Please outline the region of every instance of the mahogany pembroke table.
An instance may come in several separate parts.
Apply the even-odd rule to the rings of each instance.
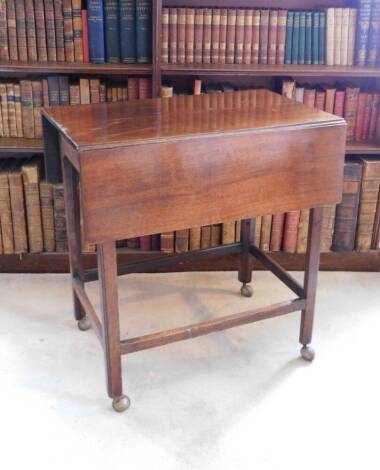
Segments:
[[[122,388],[121,361],[122,355],[301,310],[300,341],[302,358],[312,361],[314,354],[309,346],[311,342],[319,258],[322,206],[341,202],[346,129],[344,119],[302,105],[265,89],[203,95],[43,109],[43,118],[47,176],[52,181],[59,181],[61,169],[57,165],[57,155],[61,157],[64,187],[75,317],[81,330],[93,327],[104,349],[108,389],[115,411],[124,411],[131,403]],[[165,265],[227,254],[238,254],[238,279],[242,284],[241,295],[251,296],[252,261],[255,257],[297,295],[295,299],[270,306],[128,339],[120,339],[117,282],[118,275],[149,270]],[[116,247],[117,240],[184,229],[242,219],[241,242],[172,255],[154,255],[149,259],[117,266]],[[266,253],[253,244],[254,216],[286,212],[311,207],[304,284],[300,284]],[[97,245],[98,269],[84,269],[81,260],[81,224],[85,241]],[[98,280],[100,284],[102,319],[98,317],[85,291],[85,282]]]

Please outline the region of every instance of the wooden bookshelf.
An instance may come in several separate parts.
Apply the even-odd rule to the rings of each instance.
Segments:
[[[38,153],[43,153],[43,141],[40,139],[15,138],[2,137],[0,139],[0,152],[15,154],[20,153],[31,153],[29,152]]]

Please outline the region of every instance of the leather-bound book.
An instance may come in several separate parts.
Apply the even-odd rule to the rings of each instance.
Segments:
[[[80,86],[76,84],[70,84],[69,89],[69,93],[70,105],[79,105],[80,103]]]
[[[349,65],[348,64],[348,46],[349,24],[349,17],[350,9],[348,8],[342,8],[342,15],[341,34],[341,38],[340,65],[345,66]]]
[[[21,104],[23,127],[23,133],[24,137],[29,138],[34,138],[35,134],[35,130],[33,108],[33,103],[32,82],[29,80],[20,80],[21,98]]]
[[[318,47],[318,64],[322,66],[325,62],[325,45],[326,39],[325,41],[326,33],[326,16],[325,12],[321,11],[320,13],[319,11],[319,26]]]
[[[218,8],[214,8],[212,11],[212,21],[211,44],[211,63],[219,63],[219,50],[220,28],[220,22],[221,10]]]
[[[69,77],[60,75],[58,78],[59,88],[59,104],[63,106],[67,106],[70,104],[69,101],[69,87],[68,78]]]
[[[72,13],[73,31],[74,53],[74,58],[75,62],[83,62],[83,32],[82,19],[81,0],[72,0]],[[115,0],[115,12],[117,28],[117,33],[119,33],[119,27],[118,4]],[[117,47],[119,50],[119,34],[117,40]],[[120,58],[120,52],[117,57]]]
[[[332,114],[334,113],[334,106],[335,100],[336,88],[327,86],[325,89],[326,96],[325,103],[325,111]]]
[[[32,83],[32,91],[33,105],[34,127],[34,137],[41,139],[42,137],[42,123],[41,118],[42,96],[42,82],[39,80],[33,80]]]
[[[34,6],[33,0],[25,0],[26,27],[27,43],[27,48],[28,60],[32,62],[36,62],[38,58],[37,52],[36,29]]]
[[[169,63],[176,64],[178,60],[177,57],[177,44],[178,38],[177,29],[178,17],[177,8],[170,8],[169,13]],[[197,50],[197,42],[196,45],[196,52]],[[195,32],[197,32],[197,27]],[[202,19],[203,21],[203,14]]]
[[[103,0],[88,0],[87,3],[88,28],[89,38],[89,42],[90,62],[95,63],[104,63],[105,61],[104,27]]]
[[[5,137],[9,137],[10,135],[8,116],[8,106],[7,95],[6,84],[0,82],[0,102],[2,119],[3,129],[3,136]]]
[[[355,65],[360,66],[365,66],[367,59],[368,43],[370,24],[371,12],[372,0],[358,0],[357,3],[358,9],[357,26],[355,46]]]
[[[152,59],[152,0],[136,0],[136,54],[138,63],[151,63]]]
[[[210,245],[211,247],[215,247],[221,245],[222,237],[222,224],[215,224],[211,226],[211,241]]]
[[[189,236],[189,248],[191,251],[200,249],[201,245],[201,227],[194,227],[190,229]]]
[[[53,189],[53,185],[47,182],[40,182],[40,192],[41,212],[43,233],[44,247],[44,252],[55,252],[54,222],[54,208]]]
[[[128,99],[129,101],[134,100],[139,98],[139,92],[138,83],[138,79],[136,78],[129,78],[127,88],[128,86]]]
[[[377,205],[379,195],[380,179],[380,161],[367,159],[363,159],[363,172],[360,199],[356,245],[356,251],[367,251],[371,249],[371,243],[374,229],[374,225]]]
[[[373,96],[370,121],[369,128],[369,130],[368,140],[372,141],[375,139],[376,135],[376,130],[378,119],[379,109],[380,99],[380,95],[376,93]]]
[[[140,249],[143,251],[151,251],[152,249],[152,241],[151,236],[141,236],[140,238],[139,236],[139,241]]]
[[[9,189],[11,208],[13,229],[14,247],[14,253],[24,253],[28,251],[26,221],[25,206],[23,184],[20,165],[19,165],[18,161],[13,161],[8,170],[8,175]]]
[[[327,252],[331,249],[333,233],[335,220],[335,215],[336,205],[332,206],[324,206],[322,214],[322,226],[321,237],[320,252]]]
[[[138,249],[139,247],[139,238],[135,237],[136,238],[131,238],[126,240],[127,247],[131,249]],[[162,251],[164,251],[163,249]]]
[[[24,0],[15,0],[16,14],[17,41],[18,49],[18,60],[22,62],[27,62],[28,60],[27,42],[26,33],[26,22],[25,7]]]
[[[161,247],[161,251],[165,253],[173,253],[174,251],[174,233],[172,232],[164,232],[166,233],[161,233],[161,241],[160,245]]]
[[[226,64],[233,64],[235,61],[235,52],[236,30],[236,15],[237,17],[236,9],[228,9],[227,18],[227,24],[226,47]]]
[[[235,242],[240,242],[241,240],[241,220],[237,220],[235,224]]]
[[[348,54],[347,65],[350,66],[354,65],[355,43],[356,32],[357,20],[357,9],[355,8],[350,8],[349,11],[349,19],[348,42],[348,46],[347,44]]]
[[[299,223],[300,215],[300,210],[295,211],[287,212],[285,218],[284,230],[283,241],[283,251],[290,253],[295,253],[297,248],[298,227]]]
[[[105,48],[106,62],[111,63],[116,63],[120,62],[119,31],[118,0],[104,0],[104,18],[105,40]],[[74,22],[74,9],[73,11],[73,24]]]
[[[8,61],[9,59],[8,33],[7,22],[7,15],[6,0],[0,0],[0,61]]]
[[[252,47],[253,25],[253,10],[246,8],[244,18],[244,30],[243,53],[243,64],[251,64],[252,54]]]
[[[5,254],[10,254],[14,253],[14,241],[12,220],[11,205],[9,187],[8,176],[7,161],[3,160],[0,164],[0,211],[1,229],[3,252]]]
[[[259,42],[259,64],[268,64],[268,45],[269,23],[269,10],[262,9],[260,13]]]
[[[88,27],[87,10],[83,10],[81,11],[82,21],[82,33],[83,37],[82,41],[83,45],[83,62],[85,63],[89,63],[90,59],[89,58],[89,44],[88,31]],[[122,40],[120,40],[121,42],[122,44]]]
[[[228,10],[224,8],[220,10],[220,26],[219,47],[219,63],[224,64],[226,61],[226,53],[227,33],[228,11]]]
[[[293,25],[292,42],[291,64],[298,64],[299,56],[299,49],[300,17],[300,12],[295,10],[294,15]],[[314,44],[314,37],[313,39],[313,46]]]
[[[189,229],[186,229],[182,230],[177,230],[175,233],[175,252],[177,253],[181,253],[189,251]]]
[[[285,64],[289,65],[290,64],[292,63],[292,48],[293,38],[294,16],[294,11],[288,11],[287,14],[286,30],[285,51]]]
[[[122,63],[132,63],[136,62],[136,19],[135,0],[119,0],[120,35],[120,54]],[[167,8],[162,10],[168,10]]]
[[[281,250],[283,234],[284,227],[285,213],[278,213],[274,214],[273,213],[271,230],[270,247],[270,251],[279,251]]]
[[[305,10],[300,12],[299,21],[299,37],[298,58],[298,63],[302,65],[306,63],[306,14]]]
[[[261,216],[257,216],[254,220],[255,227],[254,232],[254,241],[253,239],[254,244],[258,247],[260,247],[261,233],[262,218]]]
[[[64,40],[65,58],[66,62],[73,63],[75,59],[74,54],[74,45],[73,26],[72,7],[71,0],[63,0],[63,8],[64,30]],[[92,4],[95,0],[91,0]]]
[[[15,109],[16,119],[17,137],[23,137],[22,115],[21,102],[21,93],[20,84],[14,84],[14,93]]]
[[[59,106],[60,102],[59,91],[59,80],[58,76],[48,76],[47,81],[48,85],[49,105],[52,106]]]
[[[304,99],[303,103],[307,106],[312,108],[315,107],[316,89],[314,88],[305,87],[304,92]]]
[[[335,8],[327,8],[326,11],[326,65],[330,66],[334,65],[334,51],[335,35],[334,30],[335,32],[334,26]]]
[[[300,216],[299,220],[297,238],[296,253],[306,253],[307,249],[308,231],[309,220],[310,210],[308,209],[302,209],[300,212]]]
[[[29,251],[32,253],[43,252],[43,241],[42,224],[40,202],[39,184],[40,180],[40,163],[41,162],[34,158],[30,161],[22,166],[22,172],[26,209],[29,244]]]
[[[9,133],[10,137],[17,137],[17,132],[16,113],[15,108],[14,91],[13,84],[11,83],[7,83],[6,86],[7,95],[8,111],[8,117]]]
[[[272,215],[265,215],[263,216],[262,217],[261,229],[260,238],[260,249],[264,251],[269,251],[270,247],[271,230],[272,222]]]
[[[344,113],[345,93],[345,90],[339,90],[337,89],[335,94],[334,113],[334,114],[338,116],[343,117]]]
[[[239,64],[243,64],[243,59],[244,37],[244,32],[245,14],[245,10],[239,8],[236,13],[236,27],[235,50],[235,63]]]
[[[80,89],[80,103],[83,104],[90,104],[90,92],[89,79],[81,78],[80,79],[79,83]]]
[[[56,34],[56,56],[58,62],[64,62],[65,60],[64,34],[63,8],[62,0],[53,0],[54,10],[55,36]],[[86,18],[86,28],[87,26],[87,16]]]
[[[49,61],[57,61],[56,38],[55,29],[54,6],[53,0],[44,0],[45,14],[46,41],[47,43],[47,55]]]
[[[54,225],[55,247],[56,252],[67,252],[68,250],[67,234],[66,223],[65,211],[64,194],[64,189],[62,184],[53,184],[53,196],[54,218]]]
[[[6,0],[7,29],[8,31],[8,42],[9,56],[10,60],[17,61],[18,57],[17,34],[16,19],[15,0]]]
[[[185,54],[186,58],[185,61],[188,65],[194,63],[194,36],[195,10],[192,8],[186,8],[186,23],[185,44],[186,42],[185,50],[186,48]]]
[[[344,170],[344,178],[342,202],[336,206],[336,212],[334,229],[332,247],[332,251],[353,251],[355,247],[355,239],[357,223],[362,171],[362,165],[359,163],[350,163],[345,163]]]
[[[100,80],[98,79],[90,79],[89,85],[90,87],[90,100],[91,104],[95,104],[100,103],[100,89],[99,91],[100,84]]]
[[[202,62],[207,64],[211,63],[211,51],[212,29],[212,10],[209,8],[205,8],[203,15],[203,43]]]
[[[169,63],[169,8],[164,8],[162,9],[161,20],[161,60],[163,64]],[[190,10],[192,9],[187,9]]]
[[[372,108],[373,94],[368,93],[366,99],[365,107],[364,112],[364,117],[360,135],[359,141],[366,142],[369,140],[369,131],[370,123]],[[355,129],[355,136],[356,134],[356,127]]]
[[[211,247],[211,225],[201,226],[201,249],[203,249]]]
[[[318,12],[314,11],[312,15],[313,20],[312,23],[312,64],[314,65],[318,65],[319,63],[319,43],[320,21],[320,12]]]
[[[35,14],[36,34],[38,62],[47,62],[47,50],[46,37],[45,16],[44,5],[42,1],[36,1],[34,4]]]
[[[252,52],[251,63],[254,64],[258,64],[259,62],[260,37],[260,20],[261,10],[257,9],[256,8],[253,12],[252,31]]]
[[[278,11],[277,30],[277,34],[276,57],[276,64],[283,65],[285,60],[285,50],[286,32],[287,14],[287,10],[281,9]]]
[[[315,108],[316,108],[323,111],[324,109],[325,111],[326,92],[322,89],[318,89],[316,90],[315,99]]]
[[[341,8],[335,8],[334,11],[334,64],[332,65],[341,65],[341,52],[342,32],[342,17],[343,9]]]
[[[99,93],[100,101],[101,103],[106,102],[106,84],[103,82],[101,82],[99,86]],[[126,95],[127,95],[127,88],[126,90]],[[126,100],[127,100],[127,96],[126,96]]]
[[[226,222],[222,224],[222,242],[223,244],[227,244],[234,243],[235,239],[235,223],[234,221]]]
[[[347,123],[347,127],[346,138],[347,142],[351,142],[354,141],[355,135],[355,129],[356,117],[358,101],[359,93],[360,89],[356,87],[347,87],[346,89],[344,107],[344,117]]]

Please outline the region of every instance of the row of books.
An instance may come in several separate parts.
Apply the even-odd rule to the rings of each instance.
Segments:
[[[380,95],[374,92],[362,91],[358,87],[352,86],[345,86],[338,84],[331,86],[318,86],[302,85],[297,83],[291,79],[283,80],[282,87],[282,93],[289,98],[302,102],[306,105],[320,109],[339,116],[344,117],[347,123],[347,142],[369,142],[374,141],[380,132],[378,128],[380,124],[378,117]]]
[[[0,60],[6,61],[35,62],[51,62],[134,63],[150,63],[152,58],[152,0],[87,0],[87,9],[82,9],[82,0],[0,0]]]
[[[133,78],[120,82],[106,82],[98,78],[80,78],[70,82],[68,76],[49,76],[44,80],[22,80],[18,82],[0,82],[0,137],[42,138],[41,107],[65,105],[71,105],[133,100],[134,99],[143,99],[151,97],[151,79],[145,78]]]

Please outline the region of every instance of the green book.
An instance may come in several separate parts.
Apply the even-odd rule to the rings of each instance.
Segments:
[[[319,12],[313,12],[313,20],[312,41],[312,64],[314,65],[318,65],[319,63],[319,55],[318,51],[319,47]]]
[[[326,24],[326,13],[324,12],[320,12],[319,15],[319,34],[318,55],[318,63],[322,66],[325,62],[325,46]]]
[[[304,11],[300,12],[299,29],[299,44],[298,63],[301,64],[305,64],[305,52],[306,30],[306,13],[307,12]]]
[[[294,12],[292,11],[288,11],[287,16],[286,31],[285,52],[285,64],[291,64],[292,62],[291,57],[292,59],[292,38],[293,32],[294,16]]]
[[[305,64],[310,65],[312,64],[312,13],[313,12],[310,11],[306,12],[305,37]]]
[[[300,18],[300,12],[295,11],[297,12],[294,12],[293,35],[292,40],[292,52],[291,56],[292,58],[291,63],[294,64],[298,64],[299,44],[299,40]]]

